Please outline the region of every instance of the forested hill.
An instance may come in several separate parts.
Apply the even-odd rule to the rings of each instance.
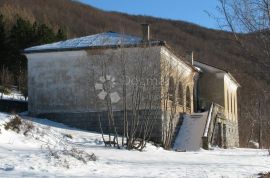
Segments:
[[[195,51],[195,59],[222,68],[231,72],[241,85],[239,99],[240,123],[240,127],[241,144],[244,145],[250,133],[250,120],[258,117],[258,111],[256,105],[260,99],[264,106],[261,112],[264,119],[267,119],[267,112],[270,108],[269,95],[267,98],[266,93],[262,94],[261,90],[270,91],[270,86],[270,62],[263,59],[256,59],[244,53],[234,40],[233,36],[227,32],[209,29],[185,22],[180,21],[170,20],[141,16],[137,16],[113,12],[106,12],[75,1],[67,0],[0,0],[0,13],[4,15],[5,25],[6,30],[10,30],[15,23],[18,17],[27,20],[33,25],[36,21],[40,24],[45,24],[50,27],[56,34],[59,29],[63,29],[67,34],[68,38],[93,34],[108,31],[113,31],[137,35],[141,35],[140,26],[141,23],[151,23],[151,37],[157,39],[164,40],[173,48],[175,52],[184,57],[187,51]],[[259,55],[259,50],[254,47],[254,53]],[[270,131],[265,130],[265,134]],[[252,136],[256,139],[256,135]]]

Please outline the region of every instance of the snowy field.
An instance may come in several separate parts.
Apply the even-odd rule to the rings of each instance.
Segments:
[[[211,178],[218,177],[256,177],[257,173],[270,171],[270,158],[266,150],[244,149],[216,149],[211,151],[187,152],[181,152],[167,151],[148,144],[146,150],[142,152],[134,151],[120,150],[112,148],[105,148],[99,134],[77,130],[51,121],[24,117],[25,119],[30,120],[34,123],[34,127],[26,136],[22,133],[17,133],[13,131],[4,129],[4,124],[10,120],[10,116],[0,112],[0,127],[1,131],[0,138],[0,177],[53,177],[57,176],[72,177],[149,177],[164,177],[168,178],[177,177],[190,177],[194,178],[205,177]],[[97,157],[97,161],[90,161],[85,163],[67,154],[60,154],[53,156],[49,153],[54,151],[75,148],[85,151],[90,154],[94,153]]]

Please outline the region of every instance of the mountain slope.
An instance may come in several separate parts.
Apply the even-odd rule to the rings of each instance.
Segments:
[[[47,24],[56,29],[60,27],[64,28],[68,33],[69,38],[74,37],[98,33],[106,31],[114,31],[137,35],[141,35],[140,24],[146,22],[151,24],[151,36],[156,39],[165,40],[179,55],[183,56],[187,55],[187,51],[195,51],[195,59],[222,68],[231,72],[242,86],[239,92],[239,104],[240,130],[241,144],[244,145],[249,135],[251,128],[250,120],[258,117],[258,110],[256,105],[259,100],[264,107],[261,111],[263,119],[268,120],[267,112],[270,108],[269,92],[265,93],[270,90],[270,61],[266,61],[262,58],[256,59],[245,54],[237,44],[230,33],[221,31],[208,29],[192,24],[180,21],[168,20],[150,17],[140,16],[133,16],[125,14],[112,12],[106,12],[74,1],[68,0],[0,0],[0,11],[5,16],[8,26],[15,22],[16,14],[33,22],[36,21]],[[260,51],[254,48],[254,53],[259,56]],[[270,133],[266,127],[265,140]]]

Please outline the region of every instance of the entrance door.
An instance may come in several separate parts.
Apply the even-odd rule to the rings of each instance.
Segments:
[[[227,143],[226,130],[226,124],[223,124],[223,137],[222,135],[223,139],[223,147],[226,148],[227,147]]]
[[[222,148],[222,123],[218,123],[218,134],[217,139],[218,147]]]

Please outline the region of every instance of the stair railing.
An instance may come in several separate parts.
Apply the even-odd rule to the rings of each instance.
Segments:
[[[203,136],[206,137],[208,136],[208,132],[210,125],[212,116],[213,108],[214,105],[212,101],[212,103],[210,109],[207,116],[207,121],[205,127]]]
[[[209,149],[209,140],[208,135],[211,122],[213,110],[214,104],[212,101],[210,109],[207,116],[207,120],[204,131],[202,138],[202,147],[205,149]]]

